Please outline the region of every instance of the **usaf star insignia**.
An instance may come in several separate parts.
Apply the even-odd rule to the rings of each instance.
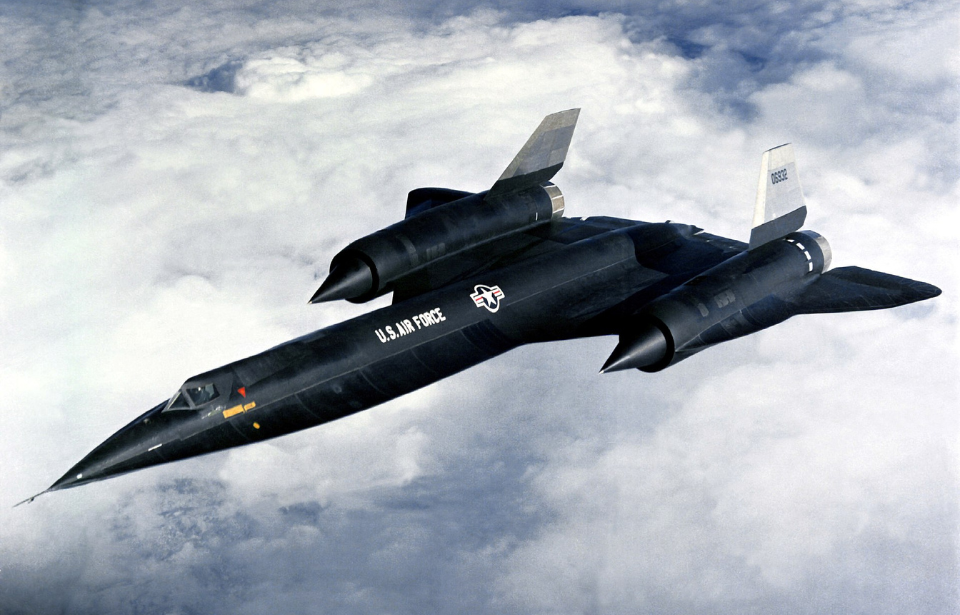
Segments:
[[[474,286],[474,292],[470,295],[477,307],[483,307],[492,313],[498,312],[500,301],[504,296],[503,291],[497,286],[488,286],[483,284]]]

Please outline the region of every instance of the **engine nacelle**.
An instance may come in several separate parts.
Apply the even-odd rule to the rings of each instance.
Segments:
[[[454,201],[435,206],[351,243],[333,258],[328,277],[312,299],[312,303],[343,298],[353,302],[363,302],[390,291],[392,282],[438,260],[507,235],[524,230],[563,216],[564,201],[561,191],[553,184],[548,182],[522,191],[493,196],[486,192],[469,195]]]
[[[659,371],[713,345],[758,331],[783,321],[795,314],[783,298],[801,290],[829,268],[831,257],[829,245],[823,237],[811,231],[802,231],[739,254],[688,281],[643,307],[632,320],[630,330],[621,333],[619,344],[603,367],[603,371],[635,368],[649,372]]]

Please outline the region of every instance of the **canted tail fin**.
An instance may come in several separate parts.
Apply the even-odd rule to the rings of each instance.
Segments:
[[[580,109],[576,108],[547,115],[486,195],[485,199],[494,200],[532,188],[543,186],[554,200],[559,199],[559,208],[562,212],[562,200],[558,189],[545,186],[563,166],[578,118]],[[435,207],[471,196],[472,193],[450,189],[429,187],[412,190],[408,196],[405,218],[409,218]]]
[[[580,110],[577,108],[559,112],[546,116],[539,126],[489,191],[488,198],[516,192],[542,184],[550,180],[562,167],[568,150],[577,121]]]
[[[800,229],[805,220],[806,210],[792,145],[785,144],[767,151],[763,154],[749,248],[751,250]]]

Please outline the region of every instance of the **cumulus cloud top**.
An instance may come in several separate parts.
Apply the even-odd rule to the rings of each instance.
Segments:
[[[0,379],[5,389],[0,418],[0,611],[15,613],[203,612],[498,612],[948,612],[957,607],[957,501],[956,204],[958,200],[956,16],[947,6],[874,2],[836,4],[806,3],[498,4],[479,12],[452,2],[319,9],[296,2],[67,8],[13,3],[0,25],[9,60],[2,67],[0,182]],[[12,511],[8,506],[42,489],[102,440],[192,375],[366,310],[371,306],[304,306],[340,247],[401,217],[406,191],[426,184],[480,191],[490,186],[545,113],[573,107],[584,108],[566,165],[556,180],[567,196],[567,215],[686,221],[738,240],[747,238],[760,152],[782,142],[794,142],[813,228],[829,238],[837,266],[856,264],[928,281],[946,291],[935,301],[879,313],[805,317],[704,353],[662,373],[595,376],[612,340],[588,340],[523,349],[373,410],[304,433],[48,496]]]

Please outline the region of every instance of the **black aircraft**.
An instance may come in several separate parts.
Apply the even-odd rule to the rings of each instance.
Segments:
[[[791,145],[783,145],[763,153],[755,212],[749,244],[706,233],[696,226],[671,222],[651,223],[607,217],[564,218],[564,197],[551,180],[562,167],[580,110],[572,109],[547,116],[490,190],[474,193],[442,188],[419,188],[409,193],[404,220],[350,243],[332,259],[329,275],[309,302],[344,299],[359,303],[393,292],[393,304],[188,379],[172,396],[132,421],[82,459],[46,491],[69,488],[151,466],[264,440],[345,417],[425,386],[525,344],[602,335],[619,335],[619,342],[602,368],[603,372],[632,369],[655,373],[713,345],[765,329],[795,315],[890,308],[938,296],[941,291],[932,285],[856,267],[829,268],[832,253],[826,240],[814,231],[800,231],[806,212]]]

